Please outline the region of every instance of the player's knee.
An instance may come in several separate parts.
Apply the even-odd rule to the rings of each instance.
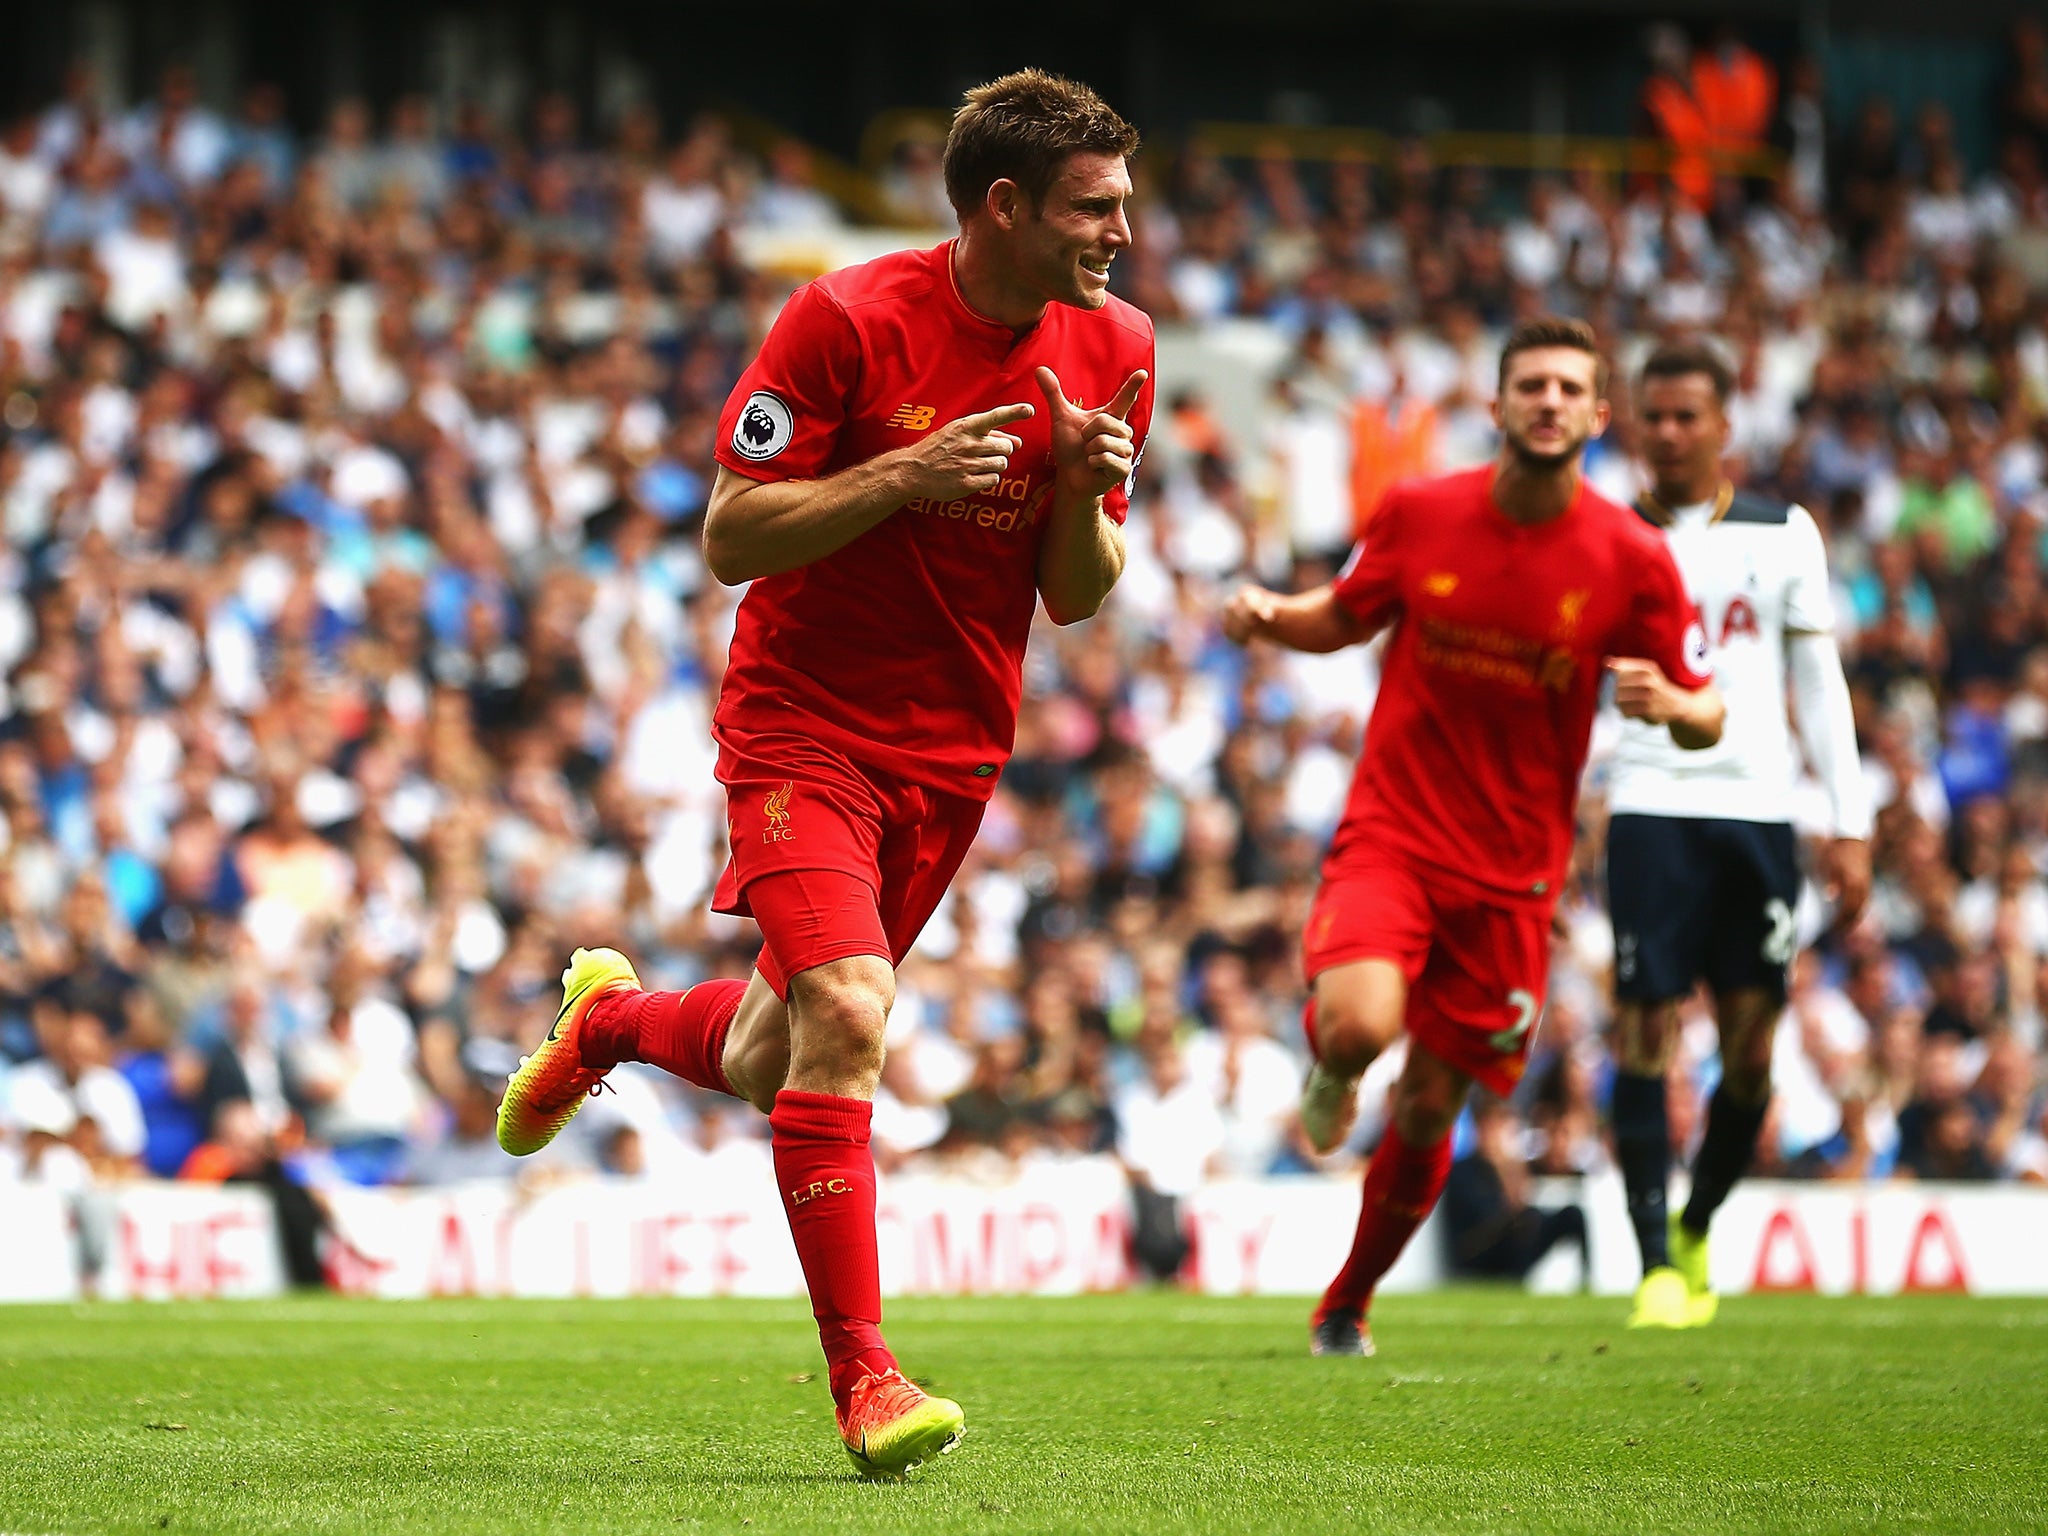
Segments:
[[[1395,1088],[1390,1115],[1403,1140],[1413,1147],[1433,1146],[1451,1133],[1460,1114],[1472,1082],[1468,1076],[1412,1041],[1408,1058]]]
[[[1617,1019],[1618,1061],[1621,1070],[1632,1075],[1661,1078],[1668,1073],[1678,1034],[1675,1008],[1669,1005],[1625,1005]]]
[[[1343,1007],[1325,1008],[1319,1003],[1317,1025],[1319,1057],[1330,1069],[1350,1075],[1361,1073],[1385,1050],[1398,1030],[1398,1023],[1391,1029],[1386,1027],[1383,1019],[1368,1010]]]
[[[886,1025],[895,992],[893,969],[880,957],[859,956],[821,966],[792,977],[790,984],[792,1051],[808,1064],[828,1066],[835,1074],[850,1076],[878,1074],[882,1063]]]
[[[1461,1080],[1457,1085],[1433,1079],[1416,1082],[1403,1081],[1397,1088],[1392,1107],[1392,1119],[1403,1140],[1413,1147],[1433,1146],[1452,1132],[1462,1108],[1465,1086]]]
[[[1745,1103],[1758,1103],[1769,1094],[1777,1016],[1783,1009],[1782,999],[1761,991],[1716,999],[1722,1025],[1722,1079],[1734,1096]]]
[[[1771,1081],[1772,1032],[1766,1028],[1751,1031],[1723,1059],[1723,1078],[1732,1094],[1744,1102],[1756,1103],[1768,1095]]]
[[[1394,1041],[1401,1029],[1401,999],[1389,988],[1356,983],[1318,988],[1316,1006],[1316,1035],[1319,1058],[1329,1069],[1349,1074],[1361,1073]]]

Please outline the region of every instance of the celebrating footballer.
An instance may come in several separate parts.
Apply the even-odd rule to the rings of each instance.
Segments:
[[[963,1410],[906,1379],[883,1338],[870,1129],[895,972],[964,859],[1015,739],[1025,645],[1038,603],[1060,625],[1093,616],[1123,571],[1126,494],[1151,414],[1152,327],[1146,315],[1108,294],[1110,264],[1132,241],[1124,209],[1137,133],[1088,88],[1030,69],[971,90],[952,122],[942,165],[961,233],[935,249],[890,255],[822,277],[795,292],[724,409],[704,542],[708,568],[726,584],[748,583],[712,723],[726,795],[731,856],[713,906],[755,919],[765,941],[751,980],[707,981],[683,993],[641,991],[629,960],[612,949],[575,951],[557,1023],[512,1081],[499,1117],[500,1142],[518,1154],[546,1145],[617,1062],[647,1061],[767,1113],[776,1174],[824,1348],[840,1437],[863,1475],[893,1478],[958,1442]]]

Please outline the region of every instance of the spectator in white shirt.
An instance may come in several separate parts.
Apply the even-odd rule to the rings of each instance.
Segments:
[[[36,125],[33,118],[25,116],[13,120],[0,135],[0,221],[30,226],[39,219],[55,194],[56,178],[48,163],[35,152]]]
[[[838,229],[844,222],[835,203],[815,186],[815,167],[810,149],[796,140],[783,140],[770,152],[767,178],[755,192],[749,210],[749,222],[783,233],[806,233]]]
[[[667,261],[692,261],[698,259],[725,217],[725,198],[715,179],[718,147],[713,136],[699,132],[680,142],[671,154],[665,171],[650,178],[642,192],[641,212],[657,258]]]
[[[1116,1098],[1115,1115],[1119,1127],[1117,1149],[1131,1182],[1135,1207],[1134,1243],[1140,1263],[1156,1280],[1171,1280],[1178,1274],[1192,1248],[1182,1227],[1180,1201],[1196,1191],[1220,1163],[1227,1136],[1223,1115],[1207,1087],[1191,1077],[1179,1047],[1162,1037],[1147,1050],[1144,1076]]]
[[[345,951],[336,961],[327,983],[331,1006],[324,1028],[298,1036],[286,1049],[287,1074],[298,1097],[306,1103],[309,1133],[333,1148],[344,1174],[356,1183],[383,1183],[399,1176],[406,1139],[425,1106],[425,1090],[416,1073],[417,1044],[411,1022],[396,1005],[367,987],[368,962],[358,953]]]
[[[65,1125],[64,1138],[103,1178],[134,1174],[146,1137],[143,1116],[132,1087],[111,1065],[107,1028],[94,1013],[67,1009],[49,998],[36,1004],[34,1026],[43,1055],[16,1068],[7,1082],[12,1117],[26,1124]]]
[[[95,257],[109,284],[106,302],[107,315],[125,330],[142,332],[156,317],[179,314],[189,297],[185,281],[185,264],[170,209],[160,204],[150,203],[139,206],[129,227],[109,230],[96,244]]]
[[[1217,1026],[1194,1037],[1185,1048],[1187,1075],[1219,1109],[1222,1123],[1221,1168],[1231,1176],[1256,1179],[1271,1171],[1282,1149],[1299,1102],[1302,1065],[1269,1033],[1256,996],[1245,988],[1218,1000],[1212,1009]]]

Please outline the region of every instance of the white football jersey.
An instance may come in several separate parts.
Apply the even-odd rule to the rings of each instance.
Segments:
[[[1677,747],[1664,727],[1624,718],[1611,767],[1610,811],[1772,823],[1793,820],[1793,794],[1799,771],[1787,701],[1787,632],[1832,633],[1833,611],[1824,545],[1814,520],[1804,508],[1738,491],[1723,509],[1717,501],[1673,510],[1666,531],[1669,547],[1696,606],[1726,710],[1723,734],[1715,747],[1692,752]]]

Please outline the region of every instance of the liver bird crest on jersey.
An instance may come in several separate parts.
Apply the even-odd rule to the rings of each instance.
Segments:
[[[1575,635],[1591,594],[1588,589],[1574,589],[1565,593],[1559,600],[1557,612],[1556,633],[1559,638],[1567,638]]]
[[[771,843],[788,841],[794,836],[790,826],[789,804],[793,796],[793,780],[770,793],[763,801],[763,809],[768,825],[764,832],[763,841]]]

